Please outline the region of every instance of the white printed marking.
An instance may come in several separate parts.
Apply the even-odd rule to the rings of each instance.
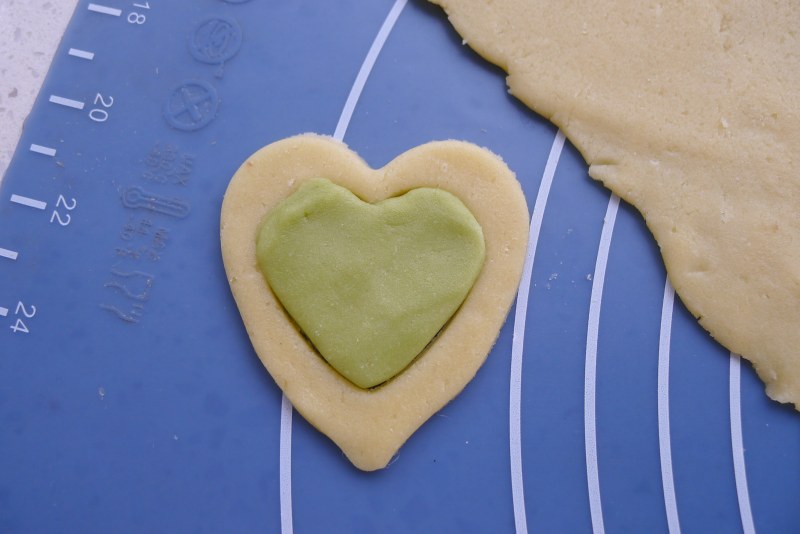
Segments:
[[[10,198],[11,202],[30,207],[37,209],[42,210],[46,209],[47,203],[42,201],[23,196],[12,194]]]
[[[517,296],[515,312],[511,362],[509,410],[511,479],[515,526],[517,534],[526,534],[528,530],[526,517],[522,463],[521,428],[521,401],[522,363],[524,348],[524,339],[532,271],[544,214],[554,174],[558,164],[565,140],[564,134],[559,130],[553,141],[534,205],[531,221],[527,253],[522,278]]]
[[[6,258],[12,260],[16,260],[18,256],[18,252],[3,248],[0,248],[0,257]]]
[[[292,432],[292,424],[293,408],[290,402],[283,394],[281,405],[279,460],[280,506],[281,534],[292,534],[293,528],[291,477],[292,473],[291,462]]]
[[[92,52],[74,48],[70,48],[68,52],[69,55],[72,56],[88,60],[94,60],[94,53]]]
[[[604,527],[598,469],[596,419],[596,370],[600,314],[605,274],[613,231],[619,204],[619,197],[612,193],[609,200],[600,240],[593,279],[588,320],[586,355],[585,360],[584,407],[585,447],[588,489],[592,527],[595,534],[604,534]]]
[[[741,400],[740,379],[741,361],[738,355],[731,352],[729,370],[729,389],[730,423],[735,481],[742,527],[745,534],[756,534],[750,503],[746,472],[746,466],[744,454],[743,436],[741,414]]]
[[[80,110],[84,109],[84,103],[79,101],[63,97],[56,95],[52,95],[49,97],[49,101],[56,104]]]
[[[56,149],[51,148],[36,144],[31,144],[29,150],[33,152],[52,157],[56,155]]]
[[[669,379],[672,322],[674,302],[674,290],[667,278],[665,286],[662,304],[658,359],[658,420],[659,442],[662,482],[669,534],[680,534],[680,528],[673,474],[671,450]]]
[[[371,46],[363,62],[352,87],[338,121],[333,137],[338,140],[343,140],[354,110],[366,82],[377,58],[399,16],[406,4],[408,0],[396,0],[384,21]]]
[[[93,12],[119,17],[122,13],[121,9],[114,8],[98,4],[90,3],[88,6],[88,10]]]
[[[353,112],[368,77],[381,49],[408,0],[396,0],[389,12],[373,42],[363,62],[352,87],[341,114],[333,137],[338,140],[343,140]],[[283,395],[281,413],[279,465],[280,464],[280,496],[281,534],[293,534],[293,527],[291,490],[291,458],[292,408],[287,398]]]
[[[5,317],[7,316],[9,311],[8,309],[4,307],[0,307],[0,317]]]

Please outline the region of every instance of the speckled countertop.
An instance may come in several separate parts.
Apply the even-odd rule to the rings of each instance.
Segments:
[[[0,182],[5,173],[19,139],[23,123],[31,109],[67,24],[78,0],[0,0]]]

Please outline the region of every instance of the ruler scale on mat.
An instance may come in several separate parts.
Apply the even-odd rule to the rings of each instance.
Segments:
[[[557,130],[506,94],[503,74],[465,48],[439,9],[420,2],[286,2],[197,0],[79,2],[0,189],[0,532],[86,531],[387,532],[635,531],[791,532],[800,524],[800,421],[795,411],[767,400],[753,370],[713,342],[672,295],[657,248],[638,214],[620,203],[587,176],[585,164],[569,144],[547,165]],[[281,424],[281,394],[253,352],[226,283],[218,243],[219,208],[228,180],[248,155],[269,142],[308,131],[333,135],[366,57],[393,8],[396,16],[346,123],[346,142],[376,168],[417,144],[436,139],[465,139],[494,150],[518,175],[534,215],[535,254],[529,258],[530,279],[486,363],[463,393],[413,435],[386,470],[362,474],[299,416]]]

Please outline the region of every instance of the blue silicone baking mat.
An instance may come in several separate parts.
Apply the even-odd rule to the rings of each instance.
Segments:
[[[503,74],[464,46],[439,9],[420,1],[103,0],[78,4],[0,190],[0,532],[515,532],[739,532],[798,532],[800,524],[800,415],[767,399],[751,367],[712,341],[672,295],[657,248],[639,215],[588,177],[586,164],[555,128],[507,95]],[[229,179],[248,154],[273,141],[307,131],[339,136],[375,167],[408,149],[431,140],[457,138],[484,145],[503,157],[522,183],[533,218],[528,277],[488,360],[465,391],[413,435],[387,469],[369,474],[355,470],[332,443],[291,411],[252,349],[225,280],[218,239],[219,208]]]

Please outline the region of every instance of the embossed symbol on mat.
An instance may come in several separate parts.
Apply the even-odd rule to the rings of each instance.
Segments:
[[[221,64],[230,59],[237,53],[242,43],[242,30],[234,19],[227,17],[212,17],[199,23],[189,40],[189,49],[194,58],[204,63],[216,65]]]
[[[110,290],[118,297],[118,302],[109,303],[105,302],[100,304],[101,308],[110,312],[123,321],[129,323],[138,323],[144,311],[145,304],[149,299],[155,277],[145,272],[139,271],[124,271],[111,269],[112,278],[103,285]]]
[[[175,128],[186,131],[194,131],[204,127],[215,118],[219,103],[217,92],[215,88],[207,82],[201,81],[191,81],[182,84],[172,91],[164,106],[163,114],[168,123]]]
[[[190,209],[190,205],[187,201],[180,199],[162,197],[146,191],[138,186],[125,188],[122,193],[121,200],[123,205],[128,208],[139,209],[145,209],[154,212],[180,218],[186,217],[189,213]]]

